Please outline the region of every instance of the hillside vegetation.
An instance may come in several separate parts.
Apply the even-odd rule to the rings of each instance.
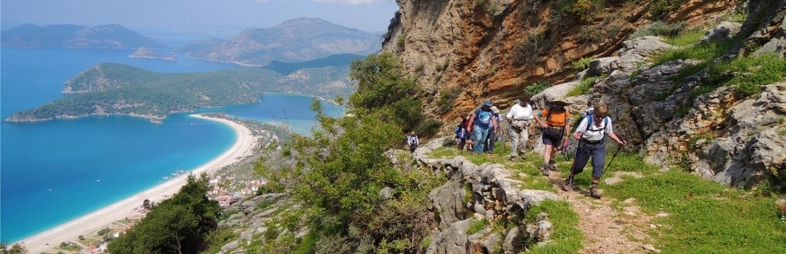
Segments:
[[[343,65],[335,65],[317,68],[304,68],[285,76],[271,70],[252,68],[196,73],[157,73],[121,64],[103,63],[88,69],[66,82],[64,93],[76,93],[76,94],[33,109],[19,112],[10,117],[5,121],[37,121],[58,118],[70,118],[101,114],[118,114],[139,116],[157,119],[165,118],[169,113],[193,111],[201,107],[217,107],[235,104],[257,103],[263,92],[270,92],[303,94],[325,98],[346,97],[353,89],[348,83],[348,61]]]

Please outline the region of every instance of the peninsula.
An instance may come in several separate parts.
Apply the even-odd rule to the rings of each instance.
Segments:
[[[152,49],[144,47],[140,47],[134,54],[130,55],[129,56],[129,57],[134,58],[138,58],[157,59],[169,61],[177,61],[178,59],[172,54],[165,53],[161,53],[157,52]]]
[[[4,121],[11,122],[27,122],[42,121],[60,118],[75,118],[93,115],[127,115],[148,118],[155,122],[159,122],[171,113],[182,112],[191,112],[204,107],[218,107],[230,105],[258,103],[263,92],[299,94],[323,98],[347,97],[355,88],[349,80],[349,61],[340,65],[336,65],[313,68],[301,68],[284,76],[277,71],[258,68],[246,68],[198,73],[157,73],[122,64],[104,63],[89,68],[65,82],[62,93],[75,94],[32,109],[15,113]]]

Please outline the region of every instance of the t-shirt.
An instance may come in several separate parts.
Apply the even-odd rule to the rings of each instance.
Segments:
[[[570,122],[570,114],[566,109],[558,110],[554,110],[554,111],[549,118],[549,111],[553,108],[549,108],[543,110],[538,113],[540,117],[544,117],[548,126],[560,127],[564,127],[568,123]]]
[[[517,104],[513,105],[511,109],[506,116],[508,118],[512,117],[515,120],[528,120],[532,119],[532,109],[530,105],[528,104],[524,107],[517,103]]]
[[[473,124],[483,129],[487,129],[493,126],[493,125],[492,121],[494,112],[490,109],[486,111],[482,107],[477,109],[474,113],[475,115],[475,120]]]
[[[408,143],[411,145],[419,145],[419,141],[417,136],[415,135],[412,135],[408,136]]]
[[[576,130],[577,133],[582,133],[582,138],[591,141],[598,141],[602,140],[605,136],[605,134],[613,133],[613,129],[611,119],[607,116],[600,120],[600,121],[592,115],[590,115],[582,120]],[[588,129],[587,127],[590,118],[592,118],[592,122],[590,127]]]

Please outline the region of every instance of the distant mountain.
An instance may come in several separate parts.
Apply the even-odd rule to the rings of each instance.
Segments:
[[[0,35],[1,47],[30,48],[70,48],[93,49],[134,49],[142,47],[153,48],[166,48],[166,46],[161,45],[152,39],[141,35],[131,30],[125,28],[119,25],[103,25],[90,28],[82,26],[70,25],[56,25],[41,27],[31,24],[27,24],[8,30],[3,31]]]
[[[381,47],[381,36],[355,29],[346,28],[317,18],[301,18],[287,21],[276,26],[268,28],[256,28],[246,29],[238,35],[216,46],[193,53],[189,56],[206,60],[235,63],[243,65],[258,66],[265,66],[273,61],[288,62],[302,62],[327,57],[332,55],[349,53],[350,54],[365,55],[379,51]]]
[[[214,38],[204,40],[196,41],[184,46],[175,49],[175,52],[182,52],[191,53],[203,51],[219,45],[225,41],[225,40]]]

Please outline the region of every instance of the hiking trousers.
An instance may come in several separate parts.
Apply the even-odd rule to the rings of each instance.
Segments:
[[[602,140],[595,143],[592,143],[584,139],[581,139],[576,149],[575,156],[571,170],[572,175],[576,175],[582,172],[591,157],[593,166],[592,176],[598,178],[602,177],[603,173],[603,169],[605,162],[605,154],[606,146],[604,141]]]
[[[511,142],[511,152],[510,156],[515,157],[526,153],[526,147],[529,141],[529,137],[528,128],[529,123],[523,121],[515,120],[511,127],[509,135]]]

